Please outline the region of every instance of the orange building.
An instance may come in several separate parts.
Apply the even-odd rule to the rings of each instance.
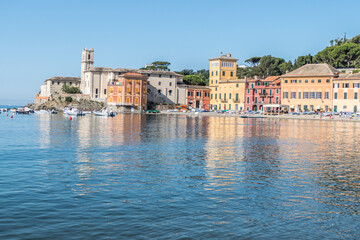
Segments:
[[[333,112],[357,112],[360,108],[359,92],[360,84],[360,72],[355,74],[340,74],[339,78],[333,80]]]
[[[108,90],[107,88],[108,93],[107,102],[109,106],[116,106],[116,108],[122,110],[129,109],[133,109],[143,111],[141,110],[146,110],[147,100],[147,79],[149,78],[138,73],[124,73],[126,74],[119,75],[118,79],[113,82],[108,82]]]
[[[283,105],[287,105],[290,110],[298,112],[301,111],[332,111],[333,99],[333,80],[339,77],[340,72],[328,64],[307,64],[293,71],[281,76],[281,89],[282,97],[281,102]]]

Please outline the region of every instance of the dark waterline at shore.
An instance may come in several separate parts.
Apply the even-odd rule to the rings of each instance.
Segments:
[[[71,121],[59,114],[47,115],[16,116],[13,120],[0,114],[0,127],[5,130],[0,140],[1,171],[0,178],[0,238],[5,238],[116,239],[179,239],[183,238],[206,239],[235,239],[244,238],[267,239],[318,239],[359,238],[360,223],[359,210],[359,136],[360,122],[343,122],[288,120],[256,119],[210,117],[135,115],[119,115],[114,118],[88,116],[75,118]]]

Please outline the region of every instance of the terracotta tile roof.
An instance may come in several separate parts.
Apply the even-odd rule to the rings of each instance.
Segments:
[[[280,76],[270,76],[266,78],[262,81],[270,81],[271,82],[276,80],[280,78]]]
[[[340,73],[339,78],[335,79],[338,80],[360,80],[360,73],[357,73],[353,74],[341,74]]]
[[[336,69],[328,64],[324,63],[320,64],[307,64],[295,70],[281,76],[282,78],[289,77],[296,77],[315,76],[334,76],[339,74],[340,72]]]
[[[237,61],[238,59],[231,57],[231,54],[226,54],[228,55],[222,55],[218,57],[210,59],[209,58],[210,62],[212,60],[230,60]]]

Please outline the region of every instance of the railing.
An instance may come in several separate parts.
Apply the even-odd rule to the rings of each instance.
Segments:
[[[229,101],[226,99],[221,99],[222,104],[223,103],[227,103]]]
[[[240,103],[240,99],[233,99],[233,102],[236,103]]]

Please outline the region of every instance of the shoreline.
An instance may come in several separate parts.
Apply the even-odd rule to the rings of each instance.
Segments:
[[[285,115],[287,114],[281,115],[264,115],[255,114],[251,115],[246,115],[249,117],[247,118],[242,118],[245,119],[280,119],[301,120],[323,121],[328,121],[349,122],[360,122],[360,117],[356,117],[352,119],[348,117],[333,116],[335,117],[331,118],[328,116],[320,118],[320,116],[318,115]],[[188,113],[180,112],[161,112],[156,115],[181,115],[195,117],[211,116],[220,117],[236,117],[241,118],[242,114],[217,113],[213,112],[200,112],[196,114],[195,112],[186,112]]]

